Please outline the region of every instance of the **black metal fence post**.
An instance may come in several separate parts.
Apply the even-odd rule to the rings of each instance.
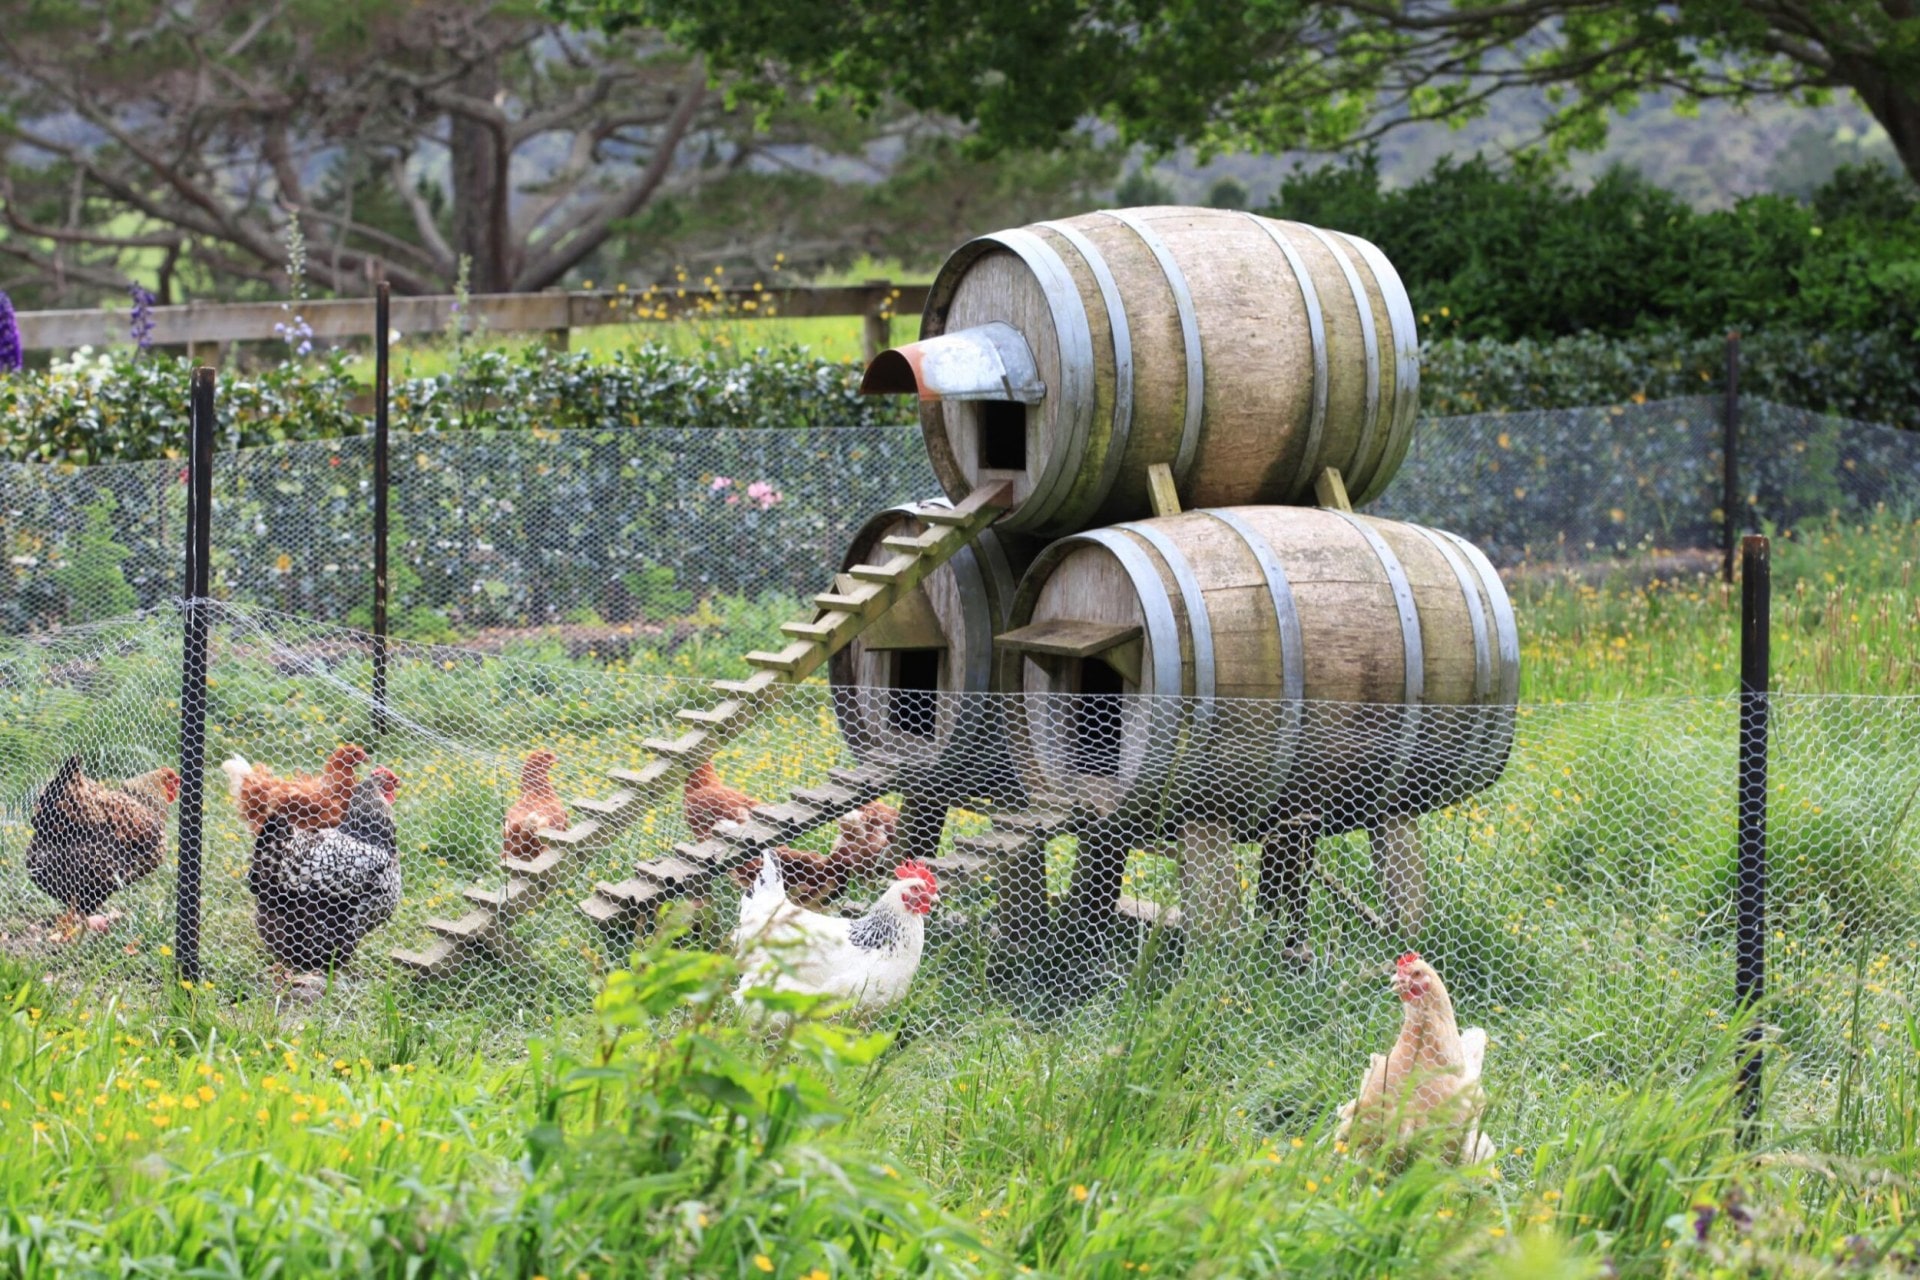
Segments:
[[[373,737],[377,740],[387,731],[387,644],[389,621],[389,549],[388,540],[390,475],[389,462],[389,377],[390,293],[388,281],[381,280],[376,285],[373,493],[374,596],[372,612],[374,637],[373,660]]]
[[[198,982],[201,971],[199,949],[204,794],[205,787],[209,611],[209,569],[216,372],[211,366],[194,369],[191,385],[184,635],[181,699],[181,750],[174,953],[181,980]]]
[[[1722,486],[1723,580],[1730,584],[1734,579],[1735,547],[1740,518],[1738,455],[1739,412],[1740,337],[1738,331],[1730,331],[1726,341],[1726,383],[1723,416],[1723,465]]]
[[[1748,1012],[1765,994],[1766,962],[1767,817],[1770,674],[1770,546],[1766,536],[1750,535],[1742,542],[1742,608],[1740,721],[1738,767],[1738,849],[1736,921],[1736,1004]],[[1739,1084],[1745,1116],[1750,1120],[1757,1116],[1761,1089],[1760,1028],[1756,1022],[1746,1030],[1748,1048],[1739,1065]]]

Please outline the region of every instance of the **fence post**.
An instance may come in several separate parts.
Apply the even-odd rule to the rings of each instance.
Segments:
[[[1765,994],[1766,960],[1767,816],[1770,673],[1770,545],[1765,535],[1749,535],[1742,542],[1742,603],[1740,720],[1738,768],[1738,850],[1736,924],[1736,1005],[1749,1011]],[[1750,1121],[1757,1115],[1761,1085],[1760,1028],[1756,1022],[1745,1032],[1749,1047],[1740,1064],[1739,1083],[1745,1117]]]
[[[891,280],[879,279],[864,282],[871,294],[863,320],[863,348],[865,362],[870,363],[881,352],[891,347]]]
[[[1723,580],[1729,584],[1733,581],[1734,561],[1739,502],[1738,459],[1740,340],[1738,331],[1729,331],[1726,341],[1726,384],[1723,414],[1723,500]]]
[[[183,982],[200,980],[199,942],[203,808],[205,789],[209,605],[209,567],[216,370],[205,366],[194,369],[191,385],[184,635],[181,698],[181,751],[174,951],[178,973]]]
[[[375,309],[375,369],[373,467],[373,521],[374,595],[372,613],[374,638],[373,649],[373,714],[372,735],[376,740],[387,730],[387,642],[389,622],[389,388],[390,286],[384,278],[377,283]]]

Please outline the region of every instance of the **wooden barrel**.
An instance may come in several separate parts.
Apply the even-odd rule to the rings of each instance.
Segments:
[[[1357,237],[1237,211],[1154,206],[1097,213],[985,235],[956,250],[937,274],[923,316],[920,343],[880,354],[869,368],[863,391],[920,394],[924,435],[937,477],[956,501],[984,480],[1013,479],[1015,505],[1001,527],[1053,537],[1149,514],[1147,468],[1169,463],[1184,507],[1309,502],[1322,469],[1336,466],[1356,504],[1379,494],[1400,466],[1410,443],[1418,392],[1418,343],[1412,306],[1392,266],[1375,246]]]
[[[1041,547],[1036,541],[988,530],[928,576],[917,589],[868,627],[830,661],[830,678],[841,731],[857,759],[899,767],[903,791],[936,797],[1008,796],[1013,776],[1007,757],[1002,699],[940,697],[942,693],[983,695],[1005,692],[1017,673],[1017,659],[996,652],[992,638],[1006,627],[1018,581]],[[884,537],[918,535],[928,528],[910,505],[875,514],[857,531],[843,558],[842,569],[885,561]]]
[[[1439,808],[1493,783],[1511,747],[1518,682],[1518,639],[1510,603],[1496,572],[1477,549],[1451,533],[1325,509],[1245,507],[1196,511],[1084,533],[1049,545],[1023,579],[1002,648],[1021,653],[1020,688],[1028,694],[1173,694],[1180,698],[1018,698],[1010,727],[1015,762],[1034,797],[1140,821],[1144,831],[1176,829],[1185,822],[1226,821],[1251,838],[1302,820],[1329,832],[1376,827],[1385,819]]]

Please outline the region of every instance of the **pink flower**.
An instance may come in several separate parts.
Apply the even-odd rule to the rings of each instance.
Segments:
[[[720,493],[733,485],[733,479],[723,476],[715,476],[710,485],[710,491],[714,493]]]
[[[757,481],[748,486],[747,495],[750,500],[757,502],[762,510],[768,509],[780,502],[782,496],[769,482]]]

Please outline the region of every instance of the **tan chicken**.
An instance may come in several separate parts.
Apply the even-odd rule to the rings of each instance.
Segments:
[[[1419,954],[1410,952],[1398,958],[1392,986],[1403,1003],[1403,1023],[1397,1040],[1385,1055],[1372,1054],[1356,1098],[1340,1107],[1336,1140],[1348,1141],[1356,1153],[1386,1152],[1401,1160],[1423,1139],[1437,1142],[1445,1158],[1476,1164],[1494,1158],[1495,1146],[1477,1126],[1485,1101],[1480,1083],[1487,1036],[1478,1026],[1460,1031],[1448,991],[1436,971]]]
[[[723,783],[710,760],[698,766],[688,775],[683,792],[683,810],[687,827],[693,840],[697,842],[710,839],[718,822],[743,823],[757,802],[744,793]]]
[[[97,914],[112,894],[154,872],[165,861],[167,812],[178,796],[182,780],[174,769],[162,767],[113,787],[85,777],[78,755],[65,760],[34,803],[31,820],[33,831],[26,853],[27,870],[34,884],[67,907],[55,935],[65,941],[79,935],[83,926],[105,932],[114,916]]]
[[[234,800],[249,831],[257,836],[275,814],[284,811],[294,830],[323,830],[341,825],[357,780],[356,769],[370,759],[364,747],[350,743],[338,747],[325,759],[320,776],[302,775],[280,778],[264,766],[250,764],[245,758],[237,755],[222,764]]]
[[[882,874],[892,863],[892,845],[899,814],[895,807],[877,800],[840,819],[839,835],[831,852],[825,855],[778,845],[774,850],[789,899],[804,908],[819,909],[844,892],[853,876]],[[744,890],[752,888],[761,868],[761,860],[756,857],[732,869],[733,880]]]
[[[540,855],[545,847],[538,833],[543,829],[566,830],[570,824],[569,815],[551,781],[550,772],[557,759],[553,751],[542,749],[531,752],[523,762],[519,797],[506,813],[503,834],[503,854],[507,859],[528,860]]]

